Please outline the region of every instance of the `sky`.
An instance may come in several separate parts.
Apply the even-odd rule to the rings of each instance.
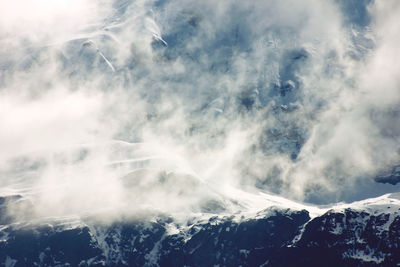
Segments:
[[[0,189],[2,195],[19,194],[29,199],[35,206],[33,214],[39,217],[90,213],[101,211],[117,216],[126,213],[138,214],[144,211],[176,213],[232,211],[240,205],[234,201],[237,190],[253,194],[260,192],[277,195],[296,201],[318,204],[352,201],[399,190],[399,186],[376,183],[373,178],[386,173],[399,164],[400,53],[396,49],[400,39],[400,4],[396,1],[330,1],[258,0],[249,2],[235,1],[138,1],[89,0],[79,1],[18,0],[14,1],[0,1],[0,148]],[[17,215],[25,214],[20,206],[14,209]]]

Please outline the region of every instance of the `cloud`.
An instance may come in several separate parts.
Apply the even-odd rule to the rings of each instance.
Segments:
[[[0,46],[14,49],[12,53],[0,48],[0,126],[1,162],[0,181],[4,192],[23,194],[37,204],[36,216],[83,214],[104,211],[114,215],[133,214],[146,209],[176,213],[238,209],[228,188],[233,187],[252,192],[259,190],[282,195],[291,199],[321,203],[356,199],[398,188],[375,184],[372,179],[377,173],[398,163],[398,139],[397,118],[399,61],[395,47],[399,37],[397,22],[398,5],[394,2],[349,3],[341,1],[254,1],[250,3],[232,0],[219,3],[212,1],[86,1],[31,1],[0,4]],[[358,10],[357,14],[348,11],[349,5]]]

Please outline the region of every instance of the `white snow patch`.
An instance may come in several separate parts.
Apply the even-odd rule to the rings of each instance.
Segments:
[[[17,261],[17,260],[10,258],[12,257],[7,256],[5,262],[5,267],[14,267],[16,265]]]
[[[343,258],[350,258],[357,259],[361,260],[365,262],[374,262],[378,264],[382,263],[384,261],[385,257],[382,255],[376,256],[378,255],[373,255],[373,253],[372,251],[364,250],[356,250],[354,251],[346,252],[343,254]]]
[[[164,234],[159,241],[156,242],[153,248],[149,253],[145,255],[145,258],[147,261],[145,265],[146,266],[159,266],[158,262],[159,260],[160,254],[160,250],[162,246],[162,242],[165,238],[167,235]]]
[[[240,248],[239,253],[244,255],[245,257],[246,258],[247,258],[250,252],[250,251],[245,249],[241,249]]]

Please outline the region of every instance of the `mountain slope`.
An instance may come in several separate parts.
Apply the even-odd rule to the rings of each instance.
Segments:
[[[311,207],[313,216],[305,209],[292,209],[273,206],[250,215],[241,213],[233,215],[195,214],[188,220],[181,222],[165,215],[157,215],[145,218],[132,218],[106,223],[98,221],[93,217],[79,218],[49,218],[45,221],[29,222],[16,222],[2,225],[0,233],[0,261],[9,266],[24,266],[28,265],[47,266],[225,266],[291,266],[295,265],[310,266],[396,266],[400,261],[400,257],[397,252],[400,245],[400,202],[395,195],[387,195],[382,197],[349,204],[338,205],[328,208]],[[315,214],[315,210],[319,210],[319,214]]]

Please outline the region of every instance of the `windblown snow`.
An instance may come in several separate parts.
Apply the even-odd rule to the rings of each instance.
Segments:
[[[400,60],[397,45],[400,38],[399,18],[400,6],[397,1],[250,1],[135,1],[36,1],[0,3],[0,195],[5,196],[21,196],[23,200],[13,202],[10,216],[21,220],[99,215],[107,220],[124,216],[144,216],[161,213],[172,214],[180,221],[192,214],[256,217],[269,207],[309,210],[312,219],[332,209],[336,211],[348,208],[396,214],[399,200],[391,193],[400,191],[396,173],[386,174],[399,167],[399,148]],[[348,257],[370,257],[356,251]],[[380,177],[388,178],[389,183],[377,183]],[[10,267],[14,260],[6,258]]]

